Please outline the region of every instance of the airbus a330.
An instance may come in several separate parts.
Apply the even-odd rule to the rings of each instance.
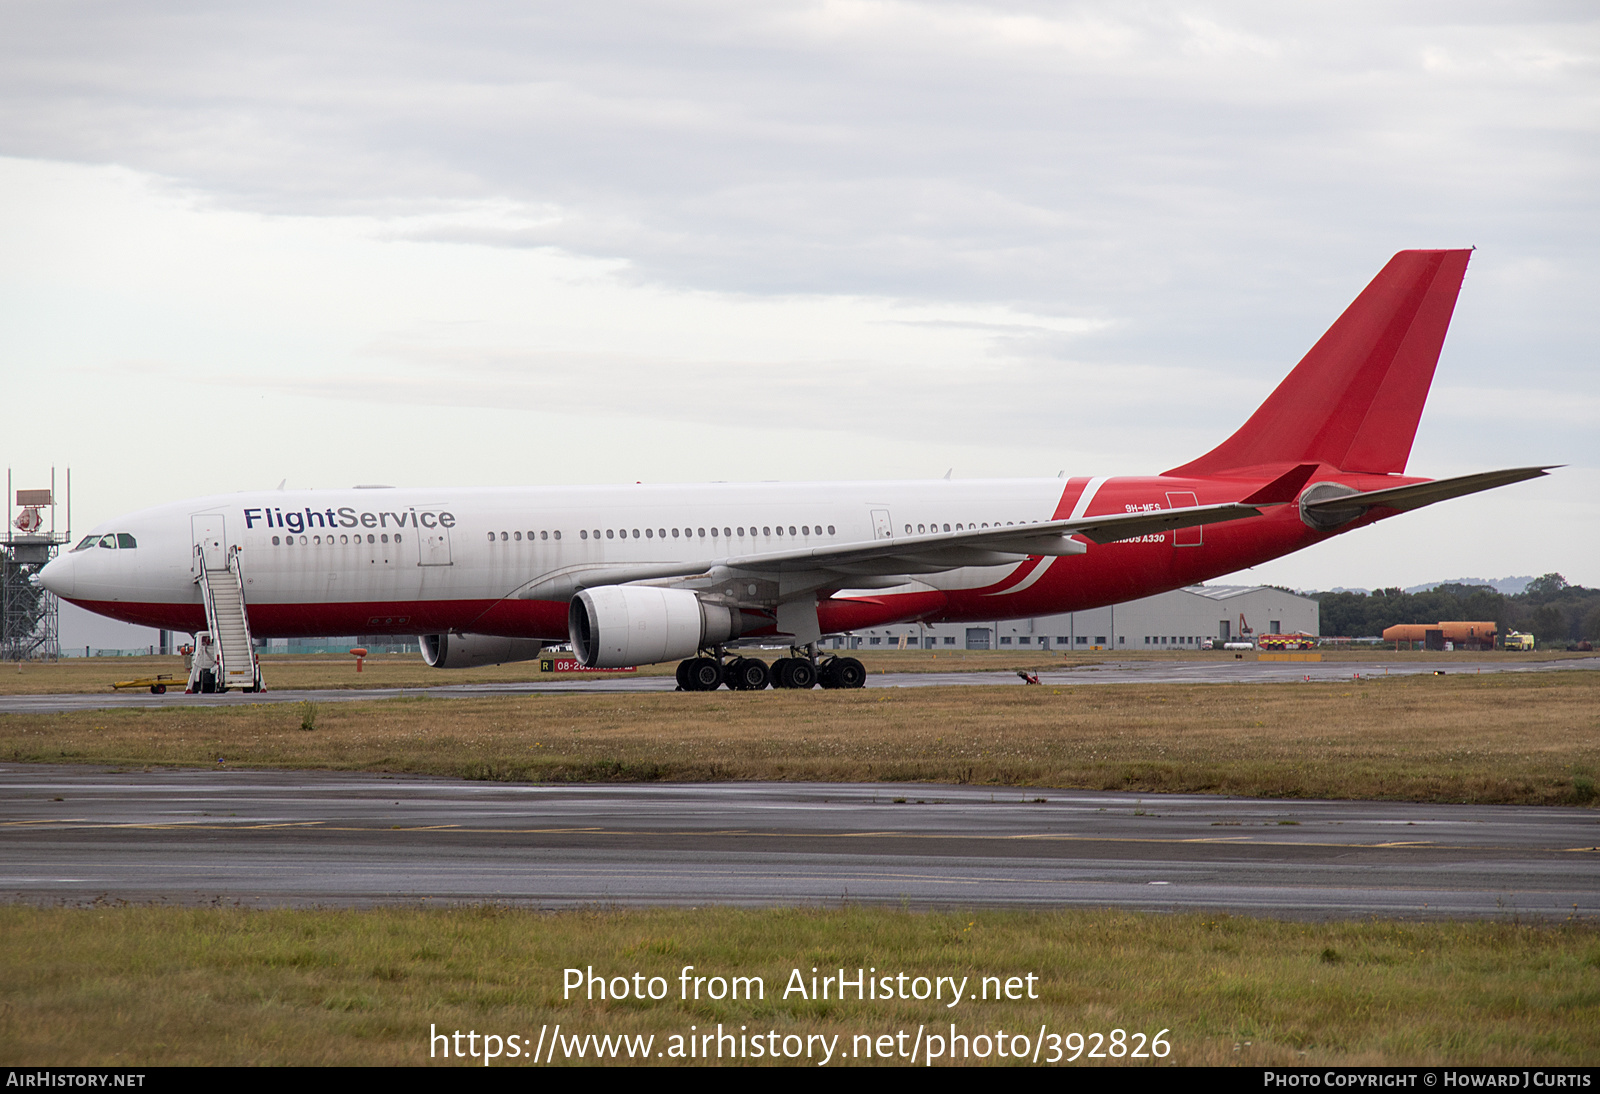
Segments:
[[[1470,255],[1465,249],[1397,253],[1243,426],[1209,453],[1158,475],[1040,479],[436,489],[365,488],[241,493],[177,502],[106,522],[45,568],[40,582],[65,600],[116,619],[168,630],[214,633],[221,651],[223,686],[258,688],[262,682],[247,638],[327,635],[418,635],[428,664],[448,668],[532,659],[546,646],[569,642],[584,666],[599,668],[676,661],[683,688],[862,687],[865,673],[856,659],[819,652],[821,636],[900,623],[986,621],[1082,610],[1139,598],[1241,570],[1423,505],[1543,475],[1548,467],[1525,467],[1434,481],[1405,474],[1410,450]],[[752,644],[790,647],[773,665],[737,651]]]

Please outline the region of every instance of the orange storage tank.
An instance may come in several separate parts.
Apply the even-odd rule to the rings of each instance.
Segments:
[[[1421,643],[1424,648],[1442,650],[1447,640],[1457,648],[1494,649],[1498,625],[1492,621],[1450,621],[1433,624],[1406,624],[1389,627],[1382,632],[1383,641]]]

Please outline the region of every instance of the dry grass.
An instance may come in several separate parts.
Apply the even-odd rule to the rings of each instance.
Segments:
[[[889,910],[703,909],[543,914],[497,909],[271,912],[130,907],[77,910],[0,908],[0,929],[7,941],[6,975],[0,982],[0,1061],[7,1065],[427,1064],[430,1028],[537,1038],[541,1028],[561,1024],[565,1034],[655,1034],[657,1050],[692,1027],[835,1036],[848,1052],[855,1036],[928,1030],[1018,1034],[1169,1030],[1170,1063],[1277,1065],[1592,1065],[1600,1060],[1600,933],[1591,925],[1532,927],[1510,923],[1293,923],[1214,916],[1158,916],[1113,912],[914,914]],[[792,969],[937,976],[1038,976],[1036,1001],[965,1001],[953,1011],[935,1002],[782,999]],[[592,966],[599,974],[662,976],[672,988],[663,1002],[564,1000],[562,971]],[[734,1003],[678,999],[679,970],[689,964],[701,975],[763,976],[766,1000]]]
[[[1396,677],[1348,683],[898,689],[839,692],[560,694],[500,698],[323,703],[309,732],[302,704],[0,716],[0,758],[30,762],[86,762],[122,765],[233,765],[403,772],[513,781],[674,780],[904,780],[1270,796],[1544,804],[1594,803],[1600,766],[1600,673],[1575,671],[1526,675]]]

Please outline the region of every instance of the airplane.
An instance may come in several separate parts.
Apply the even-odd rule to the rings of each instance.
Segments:
[[[438,489],[277,490],[206,497],[148,509],[104,523],[42,570],[40,584],[80,607],[127,622],[174,631],[218,630],[225,661],[231,635],[286,638],[335,634],[418,635],[426,664],[445,669],[529,660],[567,641],[586,669],[676,662],[683,690],[862,687],[866,672],[855,658],[818,654],[821,636],[902,623],[991,621],[1089,609],[1152,595],[1241,570],[1424,505],[1544,475],[1551,466],[1515,468],[1433,481],[1404,472],[1471,250],[1408,250],[1396,254],[1241,428],[1211,451],[1158,475],[1031,479]],[[773,664],[737,651],[756,644],[790,649]],[[252,690],[262,681],[237,667],[248,655],[234,654],[231,679]]]

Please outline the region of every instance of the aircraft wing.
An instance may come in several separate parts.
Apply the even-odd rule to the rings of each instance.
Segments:
[[[717,569],[769,575],[808,571],[837,574],[846,577],[934,573],[962,567],[1015,564],[1034,554],[1060,556],[1085,553],[1085,545],[1071,537],[1081,535],[1102,545],[1166,530],[1260,516],[1257,506],[1229,503],[1013,525],[885,538],[877,540],[736,556],[690,559],[677,563],[622,565],[589,564],[543,575],[514,594],[525,599],[566,599],[584,588],[703,575]]]
[[[1340,517],[1348,510],[1382,507],[1400,510],[1412,510],[1438,502],[1545,475],[1559,464],[1486,472],[1379,490],[1339,495],[1301,503],[1302,512]]]
[[[827,570],[847,574],[936,572],[965,566],[1002,565],[1021,561],[1031,555],[1059,556],[1085,553],[1086,546],[1070,537],[1081,535],[1097,543],[1106,544],[1167,530],[1262,515],[1259,507],[1229,503],[974,529],[885,538],[873,541],[731,557],[719,561],[727,568],[769,573],[802,570]]]

